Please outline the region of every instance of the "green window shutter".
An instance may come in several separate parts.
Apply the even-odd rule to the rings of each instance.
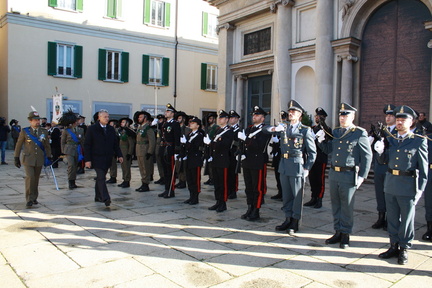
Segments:
[[[48,75],[56,75],[57,73],[57,43],[55,42],[48,42]]]
[[[121,18],[122,16],[122,0],[117,0],[116,3],[116,13],[115,17],[117,18]]]
[[[98,79],[101,80],[106,80],[106,50],[104,49],[99,49],[98,72]]]
[[[49,0],[48,3],[49,6],[52,7],[57,7],[57,0]]]
[[[83,0],[76,0],[76,10],[80,12],[84,11],[83,10]]]
[[[150,18],[151,16],[151,0],[145,0],[144,3],[144,24],[149,24],[151,20]]]
[[[149,55],[143,55],[142,66],[142,83],[144,84],[148,84],[149,82],[149,69],[150,59]]]
[[[169,58],[162,58],[162,86],[169,86]]]
[[[202,35],[204,36],[208,34],[208,13],[204,12],[203,11],[203,15],[202,30]]]
[[[206,90],[207,88],[207,64],[205,63],[201,63],[201,88],[202,90]]]
[[[114,18],[116,17],[115,4],[115,0],[107,0],[107,17]]]
[[[74,48],[74,77],[78,78],[82,78],[82,72],[83,54],[83,47],[81,46],[77,46],[77,44]]]
[[[169,3],[165,3],[165,27],[170,27],[170,8],[171,4]]]
[[[119,79],[123,82],[128,82],[129,74],[129,53],[127,52],[122,52],[121,55],[121,79]]]

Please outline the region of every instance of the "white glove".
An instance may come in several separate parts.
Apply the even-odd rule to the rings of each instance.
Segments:
[[[374,140],[374,137],[370,136],[368,138],[370,145],[372,145]]]
[[[276,125],[274,132],[275,131],[276,132],[280,132],[285,130],[285,128],[280,122],[277,127]]]
[[[245,155],[241,155],[241,161],[242,161],[247,158],[246,157]]]
[[[357,182],[356,189],[360,189],[359,188],[364,181],[364,178],[360,176],[357,177]]]
[[[185,135],[184,135],[180,138],[180,142],[183,144],[185,144],[187,141]]]
[[[206,161],[208,162],[212,162],[213,160],[213,158],[211,157]]]
[[[304,174],[303,172],[303,178],[306,179],[307,178],[309,174],[309,170],[305,169],[303,170]]]
[[[323,130],[319,130],[316,134],[316,138],[320,144],[322,142],[325,140],[325,132]]]
[[[181,160],[187,160],[187,156],[186,156]]]
[[[205,136],[203,140],[206,145],[210,144],[211,142],[210,138],[207,136]]]
[[[244,129],[243,131],[239,131],[237,135],[239,139],[242,139],[240,140],[245,141],[246,137],[245,132],[244,134]]]
[[[273,143],[279,143],[279,138],[276,136],[274,136],[271,138]]]
[[[414,205],[418,205],[417,204],[420,199],[422,195],[423,191],[419,190],[417,190],[414,200]]]
[[[379,154],[382,154],[384,151],[384,147],[385,149],[384,141],[382,140],[377,141],[374,145],[374,147],[375,151]]]
[[[158,119],[156,118],[152,121],[151,126],[153,126],[157,125],[158,121]]]
[[[175,160],[180,160],[179,154],[175,154],[174,157]]]

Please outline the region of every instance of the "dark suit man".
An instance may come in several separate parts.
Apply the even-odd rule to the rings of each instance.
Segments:
[[[122,164],[123,160],[115,129],[110,125],[108,125],[109,119],[108,111],[102,109],[98,114],[98,120],[95,124],[90,126],[87,130],[86,138],[84,144],[85,166],[88,168],[94,168],[96,172],[95,195],[95,202],[104,202],[106,206],[110,206],[111,202],[111,199],[106,186],[106,174],[111,165],[114,156],[118,157],[118,161]]]
[[[16,167],[20,169],[21,165],[20,158],[21,150],[23,147],[23,157],[22,159],[26,174],[25,185],[26,207],[29,208],[38,203],[37,199],[38,195],[38,186],[40,174],[43,166],[49,165],[48,161],[51,156],[51,148],[49,144],[48,131],[40,127],[40,119],[38,112],[34,111],[29,113],[28,119],[30,123],[30,127],[24,128],[20,133],[15,149],[14,158]]]
[[[415,206],[418,202],[427,184],[428,172],[428,153],[427,140],[422,136],[415,134],[410,131],[413,122],[417,115],[413,109],[408,106],[403,105],[395,108],[396,123],[397,135],[390,135],[386,137],[389,144],[386,150],[383,141],[378,141],[374,146],[375,150],[380,156],[379,161],[388,163],[388,170],[385,178],[384,189],[387,214],[388,231],[390,240],[390,247],[386,252],[379,254],[380,258],[386,259],[394,257],[398,257],[398,264],[405,265],[408,261],[407,249],[411,248],[414,237],[414,230]]]

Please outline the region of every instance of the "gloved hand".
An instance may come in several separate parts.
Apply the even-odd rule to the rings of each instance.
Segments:
[[[152,157],[152,154],[150,153],[146,153],[146,157],[145,155],[147,161],[148,160]]]
[[[241,160],[242,162],[245,158],[246,160],[246,155],[241,155]]]
[[[384,152],[385,144],[384,146],[384,142],[385,141],[382,140],[378,141],[374,144],[374,148],[375,150],[378,154],[382,154]]]
[[[418,205],[417,204],[420,199],[422,195],[423,191],[419,190],[417,190],[414,200],[414,205]]]
[[[285,128],[280,122],[277,127],[276,125],[274,132],[275,131],[276,132],[280,132],[285,130]]]
[[[180,160],[179,154],[175,154],[174,157],[175,160]]]
[[[325,140],[325,132],[323,130],[319,130],[316,134],[316,138],[320,144],[322,142]]]
[[[22,167],[21,166],[20,158],[18,157],[14,157],[15,166],[18,168]]]
[[[187,156],[186,156],[181,159],[183,160],[187,160]]]
[[[158,119],[156,118],[152,121],[151,126],[153,126],[157,125],[158,121]]]
[[[245,141],[246,137],[245,132],[244,134],[244,129],[243,131],[239,131],[237,136],[239,136],[237,137],[243,141]]]
[[[372,145],[374,140],[374,137],[370,136],[368,138],[370,145]]]
[[[212,162],[213,160],[213,158],[211,157],[206,161],[208,162]]]
[[[304,174],[303,172],[303,178],[306,179],[307,178],[309,174],[309,170],[305,169],[303,170]]]
[[[129,161],[132,159],[132,155],[130,154],[126,154],[126,160]]]
[[[276,136],[272,136],[272,138],[271,138],[273,143],[279,143],[279,138]]]
[[[356,189],[360,189],[359,188],[364,181],[364,178],[360,176],[358,176],[357,179]]]
[[[205,136],[203,140],[206,145],[210,144],[211,142],[210,138],[207,136]]]
[[[187,142],[185,135],[182,135],[181,139],[180,137],[180,141],[183,145],[184,144]]]

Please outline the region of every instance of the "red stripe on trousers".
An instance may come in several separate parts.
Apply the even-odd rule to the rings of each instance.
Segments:
[[[260,169],[258,175],[258,181],[257,185],[258,195],[257,199],[256,208],[260,208],[261,206],[263,194],[262,188],[263,176],[263,169]]]
[[[326,165],[324,162],[321,167],[322,168],[321,171],[321,187],[320,192],[318,196],[318,198],[323,198],[323,197],[325,190],[325,173]]]
[[[267,166],[268,165],[264,164],[263,171],[263,194],[266,195],[267,191],[266,176],[267,178]]]
[[[175,164],[175,160],[173,155],[171,158],[171,173],[172,171],[171,180],[172,178],[171,189],[173,191],[175,191],[175,181],[176,181],[174,168]],[[168,192],[169,194],[169,191]]]

